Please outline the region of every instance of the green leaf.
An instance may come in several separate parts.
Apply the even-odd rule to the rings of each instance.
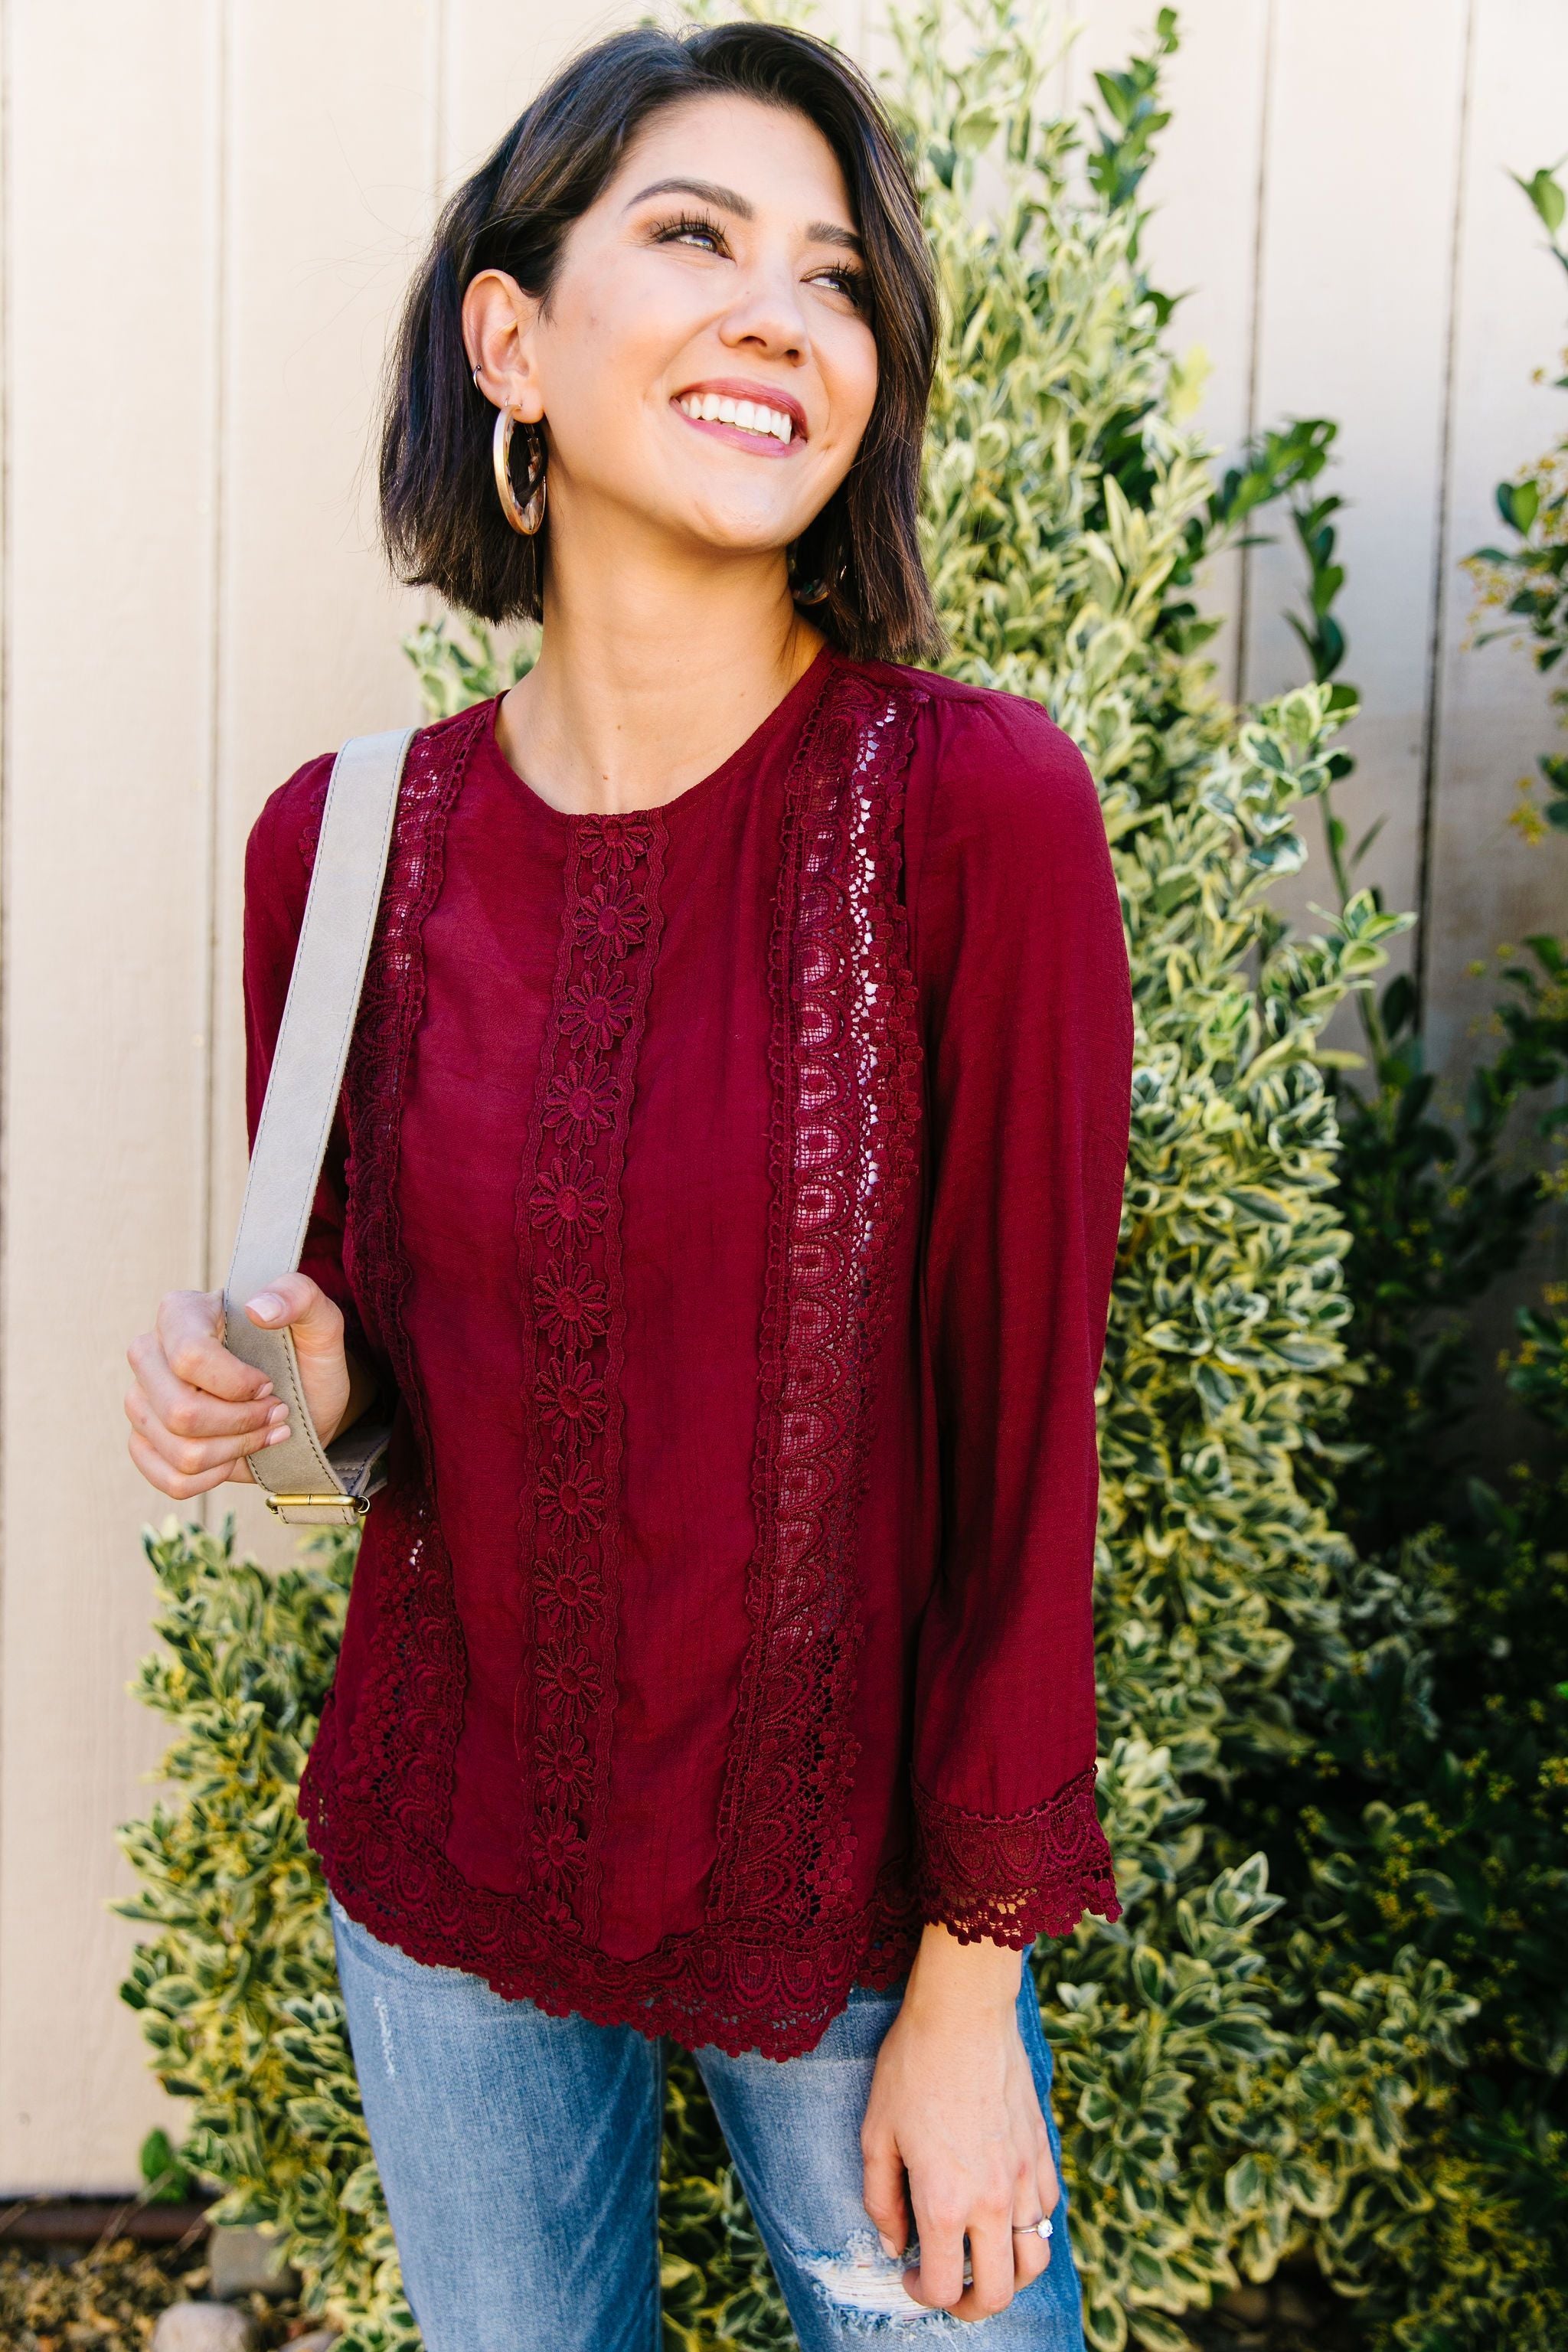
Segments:
[[[1192,2352],[1193,2339],[1175,2321],[1146,2307],[1134,2306],[1128,2313],[1129,2329],[1131,2341],[1148,2352]]]
[[[1556,237],[1568,214],[1568,196],[1550,168],[1542,168],[1528,182],[1514,175],[1517,184],[1527,195],[1552,236]]]
[[[1539,514],[1540,492],[1535,481],[1528,481],[1499,484],[1496,494],[1497,504],[1503,519],[1522,534],[1528,534]]]
[[[1247,2214],[1265,2200],[1268,2185],[1264,2172],[1256,2156],[1248,2151],[1230,2166],[1225,2176],[1225,2193],[1227,2205],[1233,2212],[1240,2216]]]

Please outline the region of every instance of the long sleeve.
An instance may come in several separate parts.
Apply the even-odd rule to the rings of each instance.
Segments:
[[[942,1551],[918,1648],[913,1787],[922,1916],[1013,1947],[1070,1929],[1086,1907],[1117,1917],[1114,1877],[1094,1805],[1095,1705],[1091,1591],[1098,1490],[1094,1398],[1119,1231],[1130,1100],[1132,1015],[1119,901],[1095,789],[1080,753],[1034,706],[996,698],[951,702],[910,898],[925,1040],[932,1153],[922,1293],[942,1494]]]
[[[247,1112],[249,1140],[254,1143],[282,1017],[309,887],[310,865],[333,761],[327,757],[310,761],[268,800],[248,837],[245,862],[244,989],[247,1048]],[[346,1137],[340,1113],[333,1122],[300,1265],[344,1312],[346,1344],[385,1388],[387,1370],[367,1341],[351,1290],[344,1263]]]

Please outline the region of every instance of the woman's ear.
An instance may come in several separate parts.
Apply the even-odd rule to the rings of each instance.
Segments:
[[[491,269],[479,272],[466,289],[461,308],[464,342],[479,387],[495,406],[508,410],[521,422],[538,423],[544,412],[532,345],[541,304],[504,271]]]

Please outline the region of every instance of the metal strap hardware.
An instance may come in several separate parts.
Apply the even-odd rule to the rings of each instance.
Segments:
[[[283,1274],[298,1268],[342,1080],[384,877],[400,783],[413,730],[351,739],[334,762],[306,905],[224,1296],[226,1344],[233,1353],[266,1374],[289,1407],[290,1438],[249,1457],[273,1514],[290,1524],[355,1524],[384,1479],[385,1431],[355,1424],[340,1442],[322,1448],[306,1408],[291,1331],[262,1330],[245,1314],[246,1302]]]
[[[268,1493],[266,1500],[268,1509],[279,1517],[304,1508],[331,1510],[336,1517],[348,1521],[358,1521],[368,1514],[370,1497],[340,1491],[331,1493],[318,1494]]]

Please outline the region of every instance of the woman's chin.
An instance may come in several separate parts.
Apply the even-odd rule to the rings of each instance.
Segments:
[[[714,494],[711,486],[693,484],[688,496],[668,496],[673,484],[667,485],[659,501],[659,520],[679,537],[715,552],[741,557],[774,553],[791,544],[811,518],[798,512],[798,501],[738,494]]]
[[[795,533],[774,518],[763,525],[728,524],[689,517],[679,535],[687,552],[700,561],[745,562],[781,559]]]

